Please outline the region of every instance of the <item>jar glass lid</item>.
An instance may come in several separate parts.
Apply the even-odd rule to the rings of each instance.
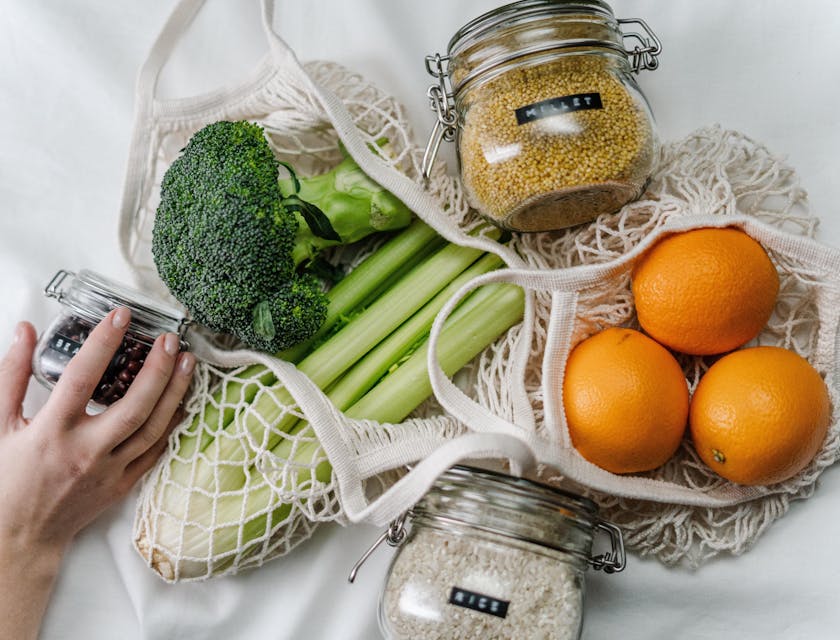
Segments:
[[[129,308],[132,313],[130,329],[143,335],[154,337],[163,332],[173,332],[182,336],[188,323],[186,317],[176,309],[139,291],[121,284],[90,270],[84,269],[76,273],[64,270],[58,271],[45,289],[45,295],[55,298],[70,308],[81,317],[96,323],[113,308],[124,306]]]
[[[594,530],[600,522],[594,502],[582,496],[529,480],[488,470],[458,465],[444,472],[411,511],[414,518],[440,528],[465,526],[477,531],[493,534],[573,554],[583,559],[589,558]]]
[[[521,0],[494,9],[477,17],[461,27],[451,39],[448,46],[449,55],[457,55],[458,51],[495,29],[513,23],[520,23],[550,15],[584,13],[600,15],[604,18],[613,19],[614,15],[610,6],[602,0]]]
[[[560,51],[576,51],[595,49],[616,54],[625,60],[627,56],[620,30],[611,8],[600,0],[521,0],[483,14],[462,27],[450,40],[447,51],[448,69],[453,91],[457,92],[477,78],[512,61],[524,58],[530,59]]]
[[[493,501],[518,506],[529,506],[562,511],[566,515],[589,523],[597,517],[597,505],[586,497],[545,484],[522,478],[486,469],[461,465],[457,465],[442,473],[429,492],[453,492],[469,496],[480,501]]]

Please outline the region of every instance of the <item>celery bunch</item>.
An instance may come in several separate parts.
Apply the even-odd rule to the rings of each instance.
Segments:
[[[281,405],[293,405],[293,399],[267,368],[256,365],[246,368],[216,392],[179,437],[177,449],[166,461],[169,480],[154,488],[162,516],[155,521],[153,533],[142,528],[136,542],[142,554],[151,556],[153,568],[167,579],[186,579],[215,574],[265,544],[264,531],[284,522],[292,513],[292,504],[279,501],[252,462],[253,453],[236,434],[245,433],[287,463],[291,485],[303,489],[314,481],[328,482],[332,471],[328,462],[322,460],[317,440],[294,438],[308,425],[295,414],[286,412]],[[468,281],[503,265],[499,257],[445,242],[430,227],[417,220],[365,259],[330,291],[327,318],[315,337],[279,355],[297,365],[348,417],[386,422],[400,422],[431,395],[426,343],[433,320],[452,295]],[[512,285],[489,285],[476,290],[461,303],[444,325],[437,354],[443,370],[451,376],[522,318],[524,299],[521,289]],[[230,404],[246,403],[249,409],[234,411]],[[268,385],[272,393],[257,393]]]

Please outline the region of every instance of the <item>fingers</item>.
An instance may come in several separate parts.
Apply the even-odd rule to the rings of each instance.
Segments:
[[[149,405],[150,411],[141,425],[133,431],[124,433],[122,439],[114,449],[113,454],[123,460],[127,464],[154,448],[166,434],[190,384],[195,363],[195,357],[189,353],[183,353],[179,357],[170,377],[163,388]],[[136,400],[139,395],[131,396],[132,390],[140,381],[141,371],[125,398],[121,402]],[[147,393],[152,394],[152,387],[150,386]]]
[[[96,387],[121,343],[130,319],[130,311],[125,308],[119,308],[112,311],[93,329],[76,355],[69,361],[53,391],[47,404],[50,411],[56,413],[61,420],[67,422],[82,414]]]
[[[126,492],[148,471],[152,468],[166,449],[169,436],[180,421],[182,412],[178,411],[172,418],[157,441],[140,455],[132,459],[126,466],[123,477],[123,490]]]
[[[12,344],[0,363],[0,430],[15,426],[21,417],[22,406],[31,374],[31,363],[36,341],[36,335],[33,326],[27,322],[20,322],[16,327]]]
[[[155,341],[145,360],[144,364],[122,399],[111,405],[108,410],[108,426],[110,446],[109,450],[115,447],[128,438],[146,422],[161,399],[173,375],[180,347],[178,335],[170,333],[159,336]]]

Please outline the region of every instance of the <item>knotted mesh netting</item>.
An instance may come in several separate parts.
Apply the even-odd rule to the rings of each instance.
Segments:
[[[258,566],[288,552],[311,534],[319,522],[345,521],[345,496],[338,487],[360,480],[370,502],[406,474],[407,466],[478,425],[460,423],[433,397],[398,425],[348,418],[290,363],[238,348],[239,346],[195,329],[192,340],[199,362],[185,417],[170,439],[169,449],[143,483],[134,527],[135,545],[147,563],[167,581],[201,579]],[[591,494],[601,505],[602,517],[621,525],[629,547],[667,562],[699,562],[722,551],[738,553],[749,547],[792,500],[812,494],[818,474],[835,460],[840,443],[836,429],[837,392],[834,383],[837,314],[840,309],[836,263],[840,258],[814,260],[796,242],[780,240],[768,251],[782,278],[774,317],[755,342],[788,347],[808,358],[829,381],[836,419],[819,455],[805,471],[781,485],[751,490],[729,506],[702,506],[703,497],[730,490],[700,462],[687,441],[670,463],[644,477],[666,481],[699,497],[692,506],[670,499],[667,490],[653,500],[631,488],[622,497],[589,488],[577,476],[575,486]],[[817,220],[809,212],[795,172],[749,137],[717,127],[702,129],[675,143],[662,145],[658,168],[641,200],[626,206],[617,215],[602,215],[590,224],[555,233],[514,234],[509,245],[535,273],[614,262],[673,220],[698,214],[750,216],[786,234],[785,237],[814,236]],[[132,219],[124,227],[126,251],[145,288],[167,295],[156,275],[149,248],[161,177],[193,132],[216,119],[248,119],[264,126],[277,157],[294,165],[302,175],[321,173],[341,159],[338,137],[322,105],[294,76],[268,74],[263,84],[229,102],[198,112],[161,111],[153,128],[146,176]],[[531,286],[532,313],[526,315],[528,326],[514,326],[457,375],[458,387],[492,413],[514,422],[517,406],[527,403],[533,414],[531,441],[545,444],[544,451],[558,450],[568,441],[563,418],[549,431],[546,410],[561,402],[556,385],[544,378],[546,355],[559,311],[552,291]],[[353,117],[354,123],[371,146],[387,138],[381,160],[419,184],[423,148],[416,141],[398,102],[353,72],[332,63],[314,63],[305,67],[312,80],[339,98]],[[574,292],[574,318],[565,349],[605,326],[637,326],[629,284],[630,264]],[[433,227],[472,230],[480,220],[465,202],[459,181],[438,163],[426,187],[447,214],[447,220],[427,220]],[[561,459],[545,460],[535,474],[541,480],[569,486]],[[692,390],[710,363],[695,356],[681,359]],[[332,260],[351,268],[371,246],[330,254]],[[530,358],[523,364],[514,355],[520,340],[530,341]],[[316,437],[315,423],[333,451],[328,461],[323,440]]]

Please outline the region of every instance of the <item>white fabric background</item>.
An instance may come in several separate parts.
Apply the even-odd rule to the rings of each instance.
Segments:
[[[130,134],[134,77],[174,0],[114,3],[103,0],[0,0],[0,301],[0,339],[5,347],[17,319],[27,318],[43,330],[58,308],[40,293],[57,268],[92,268],[126,281],[129,275],[117,248],[117,213]],[[814,210],[822,219],[819,239],[839,246],[840,150],[840,5],[830,0],[764,1],[613,0],[617,16],[646,18],[664,43],[660,70],[640,76],[665,139],[679,138],[697,127],[714,123],[747,132],[797,168]],[[367,526],[325,527],[293,554],[246,575],[190,585],[166,585],[145,568],[129,544],[133,502],[129,499],[80,535],[67,559],[42,631],[47,640],[290,638],[368,640],[377,638],[376,602],[391,550],[381,550],[365,566],[355,586],[346,584],[346,572],[379,531]],[[824,474],[814,498],[794,505],[745,556],[721,558],[693,572],[631,557],[628,569],[620,575],[589,574],[585,639],[828,639],[838,637],[840,561],[833,550],[840,535],[840,474],[835,467]],[[406,103],[418,136],[424,138],[432,121],[425,97],[424,54],[443,51],[451,35],[463,22],[499,3],[493,0],[423,0],[279,1],[276,25],[302,59],[331,58],[365,74]],[[256,0],[211,0],[160,82],[164,96],[186,96],[237,80],[264,52]],[[47,394],[33,383],[25,405],[31,414]]]

